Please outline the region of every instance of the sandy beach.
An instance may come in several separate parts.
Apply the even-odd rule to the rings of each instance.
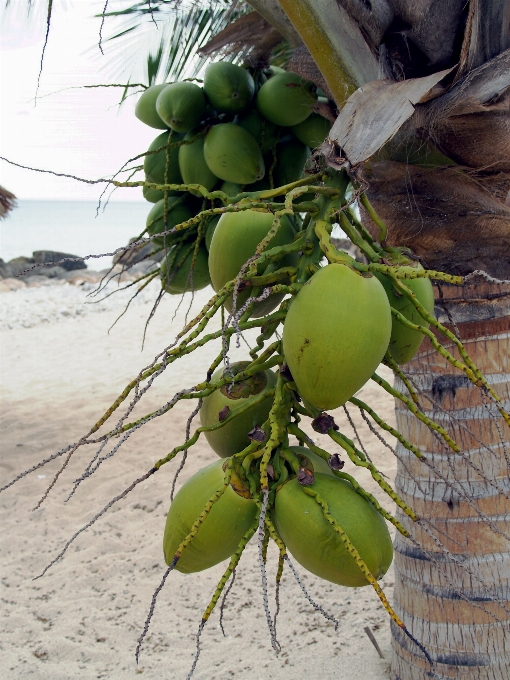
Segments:
[[[161,593],[137,666],[133,655],[153,594],[165,570],[161,544],[171,485],[179,458],[131,492],[74,542],[65,556],[41,579],[33,580],[58,553],[68,538],[156,461],[184,438],[185,422],[194,405],[182,401],[173,411],[141,428],[66,501],[70,489],[96,451],[92,446],[78,451],[41,508],[32,511],[59,467],[58,459],[28,476],[0,495],[2,534],[2,679],[34,678],[38,680],[162,678],[184,680],[192,663],[198,624],[226,564],[192,576],[173,572]],[[171,321],[179,300],[166,296],[149,328],[143,353],[141,349],[143,326],[151,307],[148,295],[128,312],[108,334],[108,330],[124,306],[120,301],[95,313],[60,315],[57,324],[51,314],[37,313],[37,304],[58,306],[63,287],[34,290],[32,303],[39,320],[30,328],[16,322],[16,291],[2,295],[2,313],[11,315],[10,328],[4,325],[0,333],[2,364],[1,431],[1,469],[2,483],[83,436],[133,376],[173,339],[186,314],[187,298]],[[382,680],[388,677],[390,650],[389,619],[371,588],[347,589],[322,581],[295,564],[312,597],[339,620],[338,631],[309,605],[289,571],[284,573],[277,631],[282,650],[278,657],[273,653],[264,615],[256,543],[251,542],[244,554],[224,611],[225,638],[219,627],[219,611],[215,611],[201,637],[202,652],[194,677],[199,680],[232,678],[294,680]],[[172,365],[154,384],[134,413],[142,415],[168,400],[177,390],[196,384],[220,349],[217,343]],[[396,472],[395,458],[360,424],[368,452],[391,480]],[[217,456],[200,440],[191,451],[178,485]],[[394,422],[392,399],[374,384],[367,384],[362,393],[388,421]],[[353,474],[390,509],[391,505],[372,479],[347,463],[345,470]],[[270,547],[268,569],[270,608],[274,611],[274,581],[277,553]],[[370,626],[386,659],[381,659],[363,629]],[[342,410],[332,413],[343,431],[353,436]],[[388,597],[392,596],[393,574],[391,569],[381,583]],[[208,297],[211,289],[198,293],[193,307],[197,311]],[[248,350],[244,344],[230,354],[233,359],[243,358]],[[83,307],[85,291],[72,304]],[[351,413],[357,425],[363,422],[353,407]]]

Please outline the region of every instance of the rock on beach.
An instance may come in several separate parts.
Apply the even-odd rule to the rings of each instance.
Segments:
[[[0,309],[3,313],[0,328],[9,329],[32,326],[42,322],[55,321],[62,317],[82,315],[95,311],[115,309],[120,305],[126,305],[136,289],[131,286],[129,291],[114,290],[136,282],[139,277],[158,267],[159,252],[151,258],[152,242],[129,250],[114,258],[112,268],[99,271],[90,270],[83,259],[73,254],[49,250],[34,251],[31,257],[20,256],[5,263],[0,257],[0,293],[15,293],[15,297],[0,296]],[[137,297],[135,305],[154,297],[157,283],[145,288],[143,295]],[[109,303],[102,299],[113,291],[117,293]],[[44,294],[36,294],[26,289],[45,289]],[[80,288],[80,292],[70,292],[68,284]],[[105,288],[97,296],[93,291],[98,287]],[[51,287],[51,297],[47,296]]]

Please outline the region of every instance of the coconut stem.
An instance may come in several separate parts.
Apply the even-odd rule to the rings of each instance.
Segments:
[[[356,448],[353,442],[344,435],[330,428],[328,435],[345,450],[351,461],[354,465],[365,468],[369,470],[373,478],[395,503],[399,507],[414,521],[419,518],[414,512],[398,495],[389,484],[385,481],[380,473],[374,465],[365,459],[363,453]]]
[[[479,387],[483,386],[487,392],[496,403],[498,410],[508,425],[510,426],[510,416],[503,408],[501,400],[489,384],[484,376],[474,364],[469,356],[460,340],[423,307],[414,293],[410,288],[392,276],[393,283],[397,290],[406,296],[412,303],[424,320],[433,326],[447,337],[457,348],[464,362],[464,364],[455,360],[453,356],[438,342],[434,335],[429,329],[413,324],[395,310],[392,309],[392,314],[408,327],[415,326],[414,330],[418,330],[428,336],[432,343],[439,353],[443,356],[454,366],[462,370],[473,384]]]
[[[335,3],[324,0],[278,0],[279,4],[294,26],[311,54],[321,73],[324,77],[338,107],[362,84],[378,78],[378,70],[377,63],[362,35],[360,29],[344,10]]]
[[[335,476],[344,479],[350,483],[357,492],[360,495],[370,502],[379,513],[383,517],[397,528],[397,529],[404,537],[408,537],[409,533],[399,521],[384,508],[380,504],[374,496],[367,491],[350,475],[341,471],[333,471]]]
[[[260,465],[260,480],[262,491],[268,489],[269,481],[268,479],[267,468],[273,451],[283,440],[286,428],[287,415],[290,405],[290,396],[287,390],[283,391],[284,383],[281,375],[279,374],[277,379],[275,397],[268,419],[270,427],[270,434],[265,444]]]
[[[375,411],[369,407],[366,403],[354,397],[351,397],[348,402],[367,412],[378,425],[397,439],[403,446],[414,454],[419,459],[423,458],[423,455],[417,447],[410,443],[394,428],[387,423],[375,413]]]
[[[238,545],[238,546],[231,558],[228,566],[217,585],[214,594],[204,612],[202,617],[202,621],[207,621],[214,609],[229,578],[238,564],[242,554],[246,546],[256,531],[258,526],[258,515],[256,520],[245,534]]]
[[[379,243],[384,244],[387,237],[387,227],[383,220],[379,217],[369,200],[365,193],[362,193],[360,196],[359,201],[367,211],[371,219],[375,223],[379,230]]]
[[[411,412],[431,430],[441,435],[444,440],[453,451],[458,452],[461,450],[454,440],[450,437],[445,429],[429,418],[419,409],[413,401],[394,388],[386,381],[375,373],[374,372],[371,379],[382,387],[390,394],[404,403]]]
[[[419,401],[418,396],[411,382],[407,376],[400,370],[399,366],[395,360],[394,360],[389,351],[388,350],[384,358],[383,363],[393,370],[395,374],[404,384],[409,393],[410,396],[414,403],[419,407]]]

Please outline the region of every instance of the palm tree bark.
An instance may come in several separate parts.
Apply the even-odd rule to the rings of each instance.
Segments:
[[[396,408],[398,429],[412,442],[420,445],[430,467],[421,463],[400,445],[397,450],[399,461],[396,482],[397,492],[427,521],[421,526],[408,526],[421,547],[398,536],[395,547],[395,608],[414,636],[423,642],[436,664],[436,671],[440,679],[507,680],[510,667],[510,639],[508,635],[510,612],[510,551],[508,514],[510,510],[509,456],[510,446],[507,427],[486,396],[437,353],[427,340],[418,354],[406,367],[406,373],[419,388],[421,403],[427,414],[444,426],[462,448],[461,456],[448,451],[429,429],[398,404]],[[443,307],[438,307],[441,320],[459,333],[470,355],[501,398],[510,404],[510,286],[480,283],[463,287],[442,286]],[[393,626],[392,680],[424,680],[429,669],[425,657]],[[405,392],[404,384],[398,381],[396,387]]]

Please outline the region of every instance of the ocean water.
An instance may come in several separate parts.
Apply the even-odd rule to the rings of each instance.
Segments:
[[[138,236],[142,231],[152,204],[144,201],[136,202],[111,202],[96,216],[97,201],[22,200],[18,200],[18,207],[13,210],[6,219],[0,221],[0,258],[6,261],[19,256],[31,256],[34,250],[55,250],[81,256],[92,254],[109,253],[121,246],[126,245],[131,237]],[[111,264],[111,256],[88,260],[87,264],[90,269],[99,270],[106,268]]]

